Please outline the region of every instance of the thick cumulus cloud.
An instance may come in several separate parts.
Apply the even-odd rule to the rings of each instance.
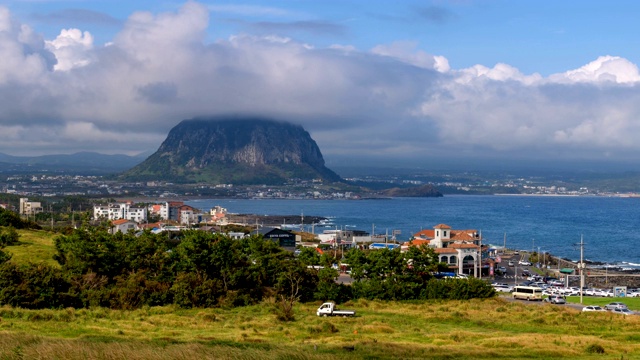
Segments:
[[[524,74],[509,64],[478,65],[465,69],[450,69],[448,59],[419,50],[415,43],[400,41],[361,51],[345,43],[321,49],[283,37],[241,34],[208,43],[209,14],[207,7],[189,1],[176,12],[157,14],[145,12],[133,13],[110,43],[98,46],[89,32],[78,29],[63,29],[55,39],[45,40],[26,25],[17,22],[6,8],[0,8],[0,104],[0,151],[14,154],[92,150],[108,153],[131,153],[157,148],[170,128],[186,118],[227,114],[251,114],[301,123],[319,144],[325,155],[378,156],[418,159],[435,155],[475,156],[480,152],[529,156],[614,156],[638,150],[640,102],[638,84],[640,76],[637,66],[624,58],[603,56],[579,68],[547,77],[536,74]]]

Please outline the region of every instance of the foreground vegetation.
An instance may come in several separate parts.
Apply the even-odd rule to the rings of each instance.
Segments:
[[[146,307],[131,311],[96,309],[29,310],[0,307],[0,359],[42,358],[89,359],[202,359],[206,358],[249,359],[418,358],[463,359],[495,358],[514,359],[589,359],[593,358],[624,359],[640,357],[640,317],[626,317],[609,313],[583,313],[567,307],[548,305],[541,306],[495,298],[482,300],[450,301],[392,302],[360,300],[344,304],[344,308],[355,309],[359,315],[354,318],[318,318],[315,313],[318,303],[298,304],[295,309],[296,322],[278,322],[270,299],[256,305],[226,309],[183,309],[175,307]]]
[[[640,357],[640,317],[627,317],[609,313],[582,313],[569,307],[511,302],[494,296],[491,287],[477,279],[440,281],[428,275],[439,266],[429,249],[413,249],[407,254],[386,250],[367,253],[356,251],[345,254],[353,270],[354,284],[350,287],[335,284],[335,271],[327,267],[317,272],[307,265],[329,265],[334,259],[305,249],[297,259],[272,243],[256,237],[235,241],[216,235],[194,232],[181,233],[180,241],[149,233],[108,235],[105,231],[84,229],[57,236],[5,222],[0,231],[0,299],[0,359],[58,358],[62,359],[312,359],[355,358],[434,358],[451,359],[506,358],[575,359]],[[343,307],[358,311],[356,318],[317,318],[314,312],[322,300],[343,300]]]
[[[496,295],[491,286],[477,279],[453,279],[439,282],[432,274],[442,267],[433,249],[412,247],[406,252],[388,249],[372,251],[353,249],[344,254],[352,268],[354,282],[349,286],[337,283],[338,271],[331,267],[338,262],[330,253],[321,255],[315,249],[305,248],[297,257],[274,242],[257,235],[236,240],[222,234],[196,230],[156,234],[149,231],[109,234],[107,225],[95,227],[84,226],[50,238],[13,213],[0,208],[0,304],[31,309],[91,308],[96,307],[125,310],[132,310],[147,306],[175,305],[184,308],[230,307],[253,305],[274,297],[280,309],[279,320],[294,320],[293,305],[297,302],[333,300],[339,302],[357,299],[405,300],[487,298]]]

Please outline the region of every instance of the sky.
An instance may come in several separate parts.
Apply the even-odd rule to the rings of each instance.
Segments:
[[[392,2],[379,0],[191,1],[13,0],[0,4],[0,152],[15,155],[57,154],[84,151],[131,155],[156,151],[170,129],[186,118],[228,115],[259,116],[301,124],[318,144],[328,164],[373,163],[423,164],[428,161],[472,160],[516,162],[573,161],[636,162],[640,148],[640,21],[640,1],[587,1],[433,0]]]

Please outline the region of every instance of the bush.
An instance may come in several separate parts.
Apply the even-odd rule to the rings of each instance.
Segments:
[[[0,304],[31,309],[75,307],[80,305],[79,301],[74,295],[69,292],[71,285],[64,277],[60,270],[47,265],[39,264],[30,264],[18,266],[9,262],[0,264]]]
[[[604,354],[605,352],[605,351],[604,347],[598,344],[592,344],[588,346],[587,345],[586,351],[587,353],[592,354]]]
[[[0,248],[17,244],[19,242],[19,238],[20,236],[16,230],[13,226],[7,226],[9,227],[0,228]]]

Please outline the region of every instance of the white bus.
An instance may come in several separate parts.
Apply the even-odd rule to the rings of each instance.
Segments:
[[[538,300],[542,301],[542,289],[538,287],[526,286],[515,286],[512,291],[512,295],[514,299]]]

